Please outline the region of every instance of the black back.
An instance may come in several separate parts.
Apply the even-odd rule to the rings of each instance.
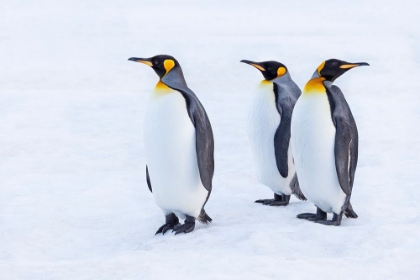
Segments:
[[[334,148],[336,169],[340,185],[343,191],[346,195],[350,195],[352,191],[358,158],[358,132],[357,127],[349,106],[341,90],[337,86],[331,85],[333,86],[326,86],[327,93],[331,109],[331,114],[332,120],[336,129],[335,145]]]
[[[273,82],[276,102],[277,110],[281,116],[280,124],[276,131],[274,139],[275,154],[277,167],[282,177],[284,178],[288,177],[288,153],[290,141],[291,133],[291,119],[293,110],[297,100],[302,92],[297,85],[290,79],[289,79],[281,83]]]

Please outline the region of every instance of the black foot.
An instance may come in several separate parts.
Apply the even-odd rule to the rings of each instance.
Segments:
[[[187,215],[187,217],[184,224],[179,224],[174,227],[173,232],[175,232],[175,235],[182,233],[188,233],[193,231],[195,227],[195,218]]]
[[[160,227],[155,234],[156,235],[160,233],[162,233],[164,235],[168,230],[172,230],[179,225],[180,225],[179,223],[177,224],[165,224]]]
[[[156,235],[160,233],[165,234],[168,230],[176,228],[174,227],[178,225],[179,225],[179,220],[177,216],[174,214],[172,213],[165,216],[165,220],[166,220],[165,224],[160,227],[155,234]]]
[[[340,226],[341,224],[342,217],[343,213],[342,213],[339,215],[338,215],[334,213],[333,218],[332,220],[319,220],[314,222],[326,225]]]
[[[326,212],[323,211],[317,207],[317,212],[316,214],[308,213],[304,213],[297,215],[297,218],[302,219],[306,219],[310,221],[319,221],[326,220],[327,216]]]
[[[290,196],[291,195],[280,195],[274,194],[274,199],[264,199],[256,200],[255,203],[260,203],[264,205],[275,206],[285,206],[289,204]]]

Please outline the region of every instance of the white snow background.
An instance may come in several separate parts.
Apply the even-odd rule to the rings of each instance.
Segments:
[[[336,279],[420,279],[420,123],[419,79],[420,71],[420,7],[418,1],[329,1],[325,0],[277,1],[105,1],[1,0],[0,5],[0,279]],[[253,90],[263,78],[259,71],[238,61],[245,59],[258,61],[277,60],[286,64],[298,86],[303,87],[319,64],[330,57],[353,62],[366,61],[372,65],[351,70],[336,81],[346,96],[357,122],[360,137],[359,160],[352,200],[358,219],[343,219],[341,227],[328,227],[295,218],[298,213],[315,211],[313,204],[292,198],[289,207],[268,207],[253,203],[256,199],[272,197],[271,191],[257,182],[245,129],[246,109]],[[143,116],[148,97],[158,79],[154,71],[143,65],[127,61],[130,56],[149,57],[158,54],[172,54],[180,62],[189,86],[198,96],[207,110],[214,130],[216,167],[212,194],[205,209],[214,221],[208,226],[197,224],[195,231],[185,235],[153,235],[165,220],[146,185],[143,137]]]

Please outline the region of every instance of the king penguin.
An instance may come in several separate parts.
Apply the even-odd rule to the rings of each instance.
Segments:
[[[302,92],[292,79],[287,67],[283,64],[276,61],[255,62],[247,60],[240,61],[250,65],[261,71],[264,78],[255,92],[253,99],[249,107],[247,125],[248,135],[256,168],[257,178],[260,183],[270,188],[274,193],[274,199],[263,199],[257,200],[254,202],[272,206],[285,206],[289,204],[290,197],[292,193],[302,200],[307,200],[300,191],[295,172],[295,168],[290,144],[291,132],[290,128],[292,112],[296,102]]]
[[[365,62],[359,63],[351,63],[335,59],[331,59],[324,62],[317,68],[312,77],[307,83],[301,96],[297,102],[292,117],[291,131],[292,135],[292,147],[296,169],[301,190],[308,200],[315,204],[317,210],[317,214],[307,213],[299,214],[296,218],[305,219],[326,225],[340,226],[343,214],[349,218],[358,218],[350,203],[358,157],[358,133],[355,121],[349,106],[341,90],[337,86],[332,85],[335,80],[347,71],[355,67],[369,65]],[[333,220],[327,220],[327,213],[333,212]]]
[[[205,224],[213,220],[205,212],[204,208],[212,190],[212,180],[214,172],[214,142],[211,124],[204,108],[193,91],[188,88],[180,65],[174,57],[167,55],[159,55],[149,58],[129,58],[130,61],[139,62],[150,66],[159,75],[159,80],[149,99],[144,124],[144,137],[146,160],[146,178],[149,189],[153,194],[156,203],[162,210],[166,219],[164,224],[157,230],[156,234],[163,233],[172,230],[177,234],[182,233],[189,233],[195,229],[195,219]],[[179,219],[185,220],[184,224],[179,224]]]

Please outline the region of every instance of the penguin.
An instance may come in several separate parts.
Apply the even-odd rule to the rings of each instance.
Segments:
[[[150,66],[159,75],[159,80],[149,99],[144,122],[144,139],[146,159],[146,179],[149,189],[153,194],[156,203],[162,210],[165,216],[165,223],[157,230],[156,234],[164,234],[171,229],[175,234],[188,233],[194,230],[196,221],[206,224],[212,221],[203,208],[208,201],[212,188],[212,180],[214,172],[214,141],[211,123],[203,106],[195,94],[187,85],[180,64],[174,57],[167,55],[157,55],[150,58],[144,58],[130,57],[130,61],[139,62]],[[183,225],[179,223],[179,219],[185,220]]]
[[[276,206],[288,206],[291,194],[295,194],[300,200],[307,200],[299,189],[299,185],[295,173],[295,167],[293,161],[293,157],[290,145],[291,132],[290,128],[292,112],[296,102],[302,92],[292,79],[290,74],[286,66],[280,62],[274,61],[255,62],[247,60],[241,60],[241,62],[251,65],[260,71],[264,78],[255,92],[251,103],[248,110],[247,126],[248,136],[254,159],[258,181],[262,184],[270,188],[274,193],[274,199],[261,199],[254,201],[263,205]]]
[[[351,63],[335,59],[331,59],[322,62],[304,88],[303,93],[296,103],[291,122],[292,146],[297,175],[302,192],[317,208],[316,214],[308,213],[299,214],[296,218],[309,220],[320,224],[337,226],[341,224],[343,214],[349,218],[358,218],[350,203],[358,157],[358,133],[356,123],[349,106],[341,90],[333,84],[335,80],[350,69],[360,66],[369,66],[367,62]],[[333,213],[333,219],[327,220],[327,213]]]

